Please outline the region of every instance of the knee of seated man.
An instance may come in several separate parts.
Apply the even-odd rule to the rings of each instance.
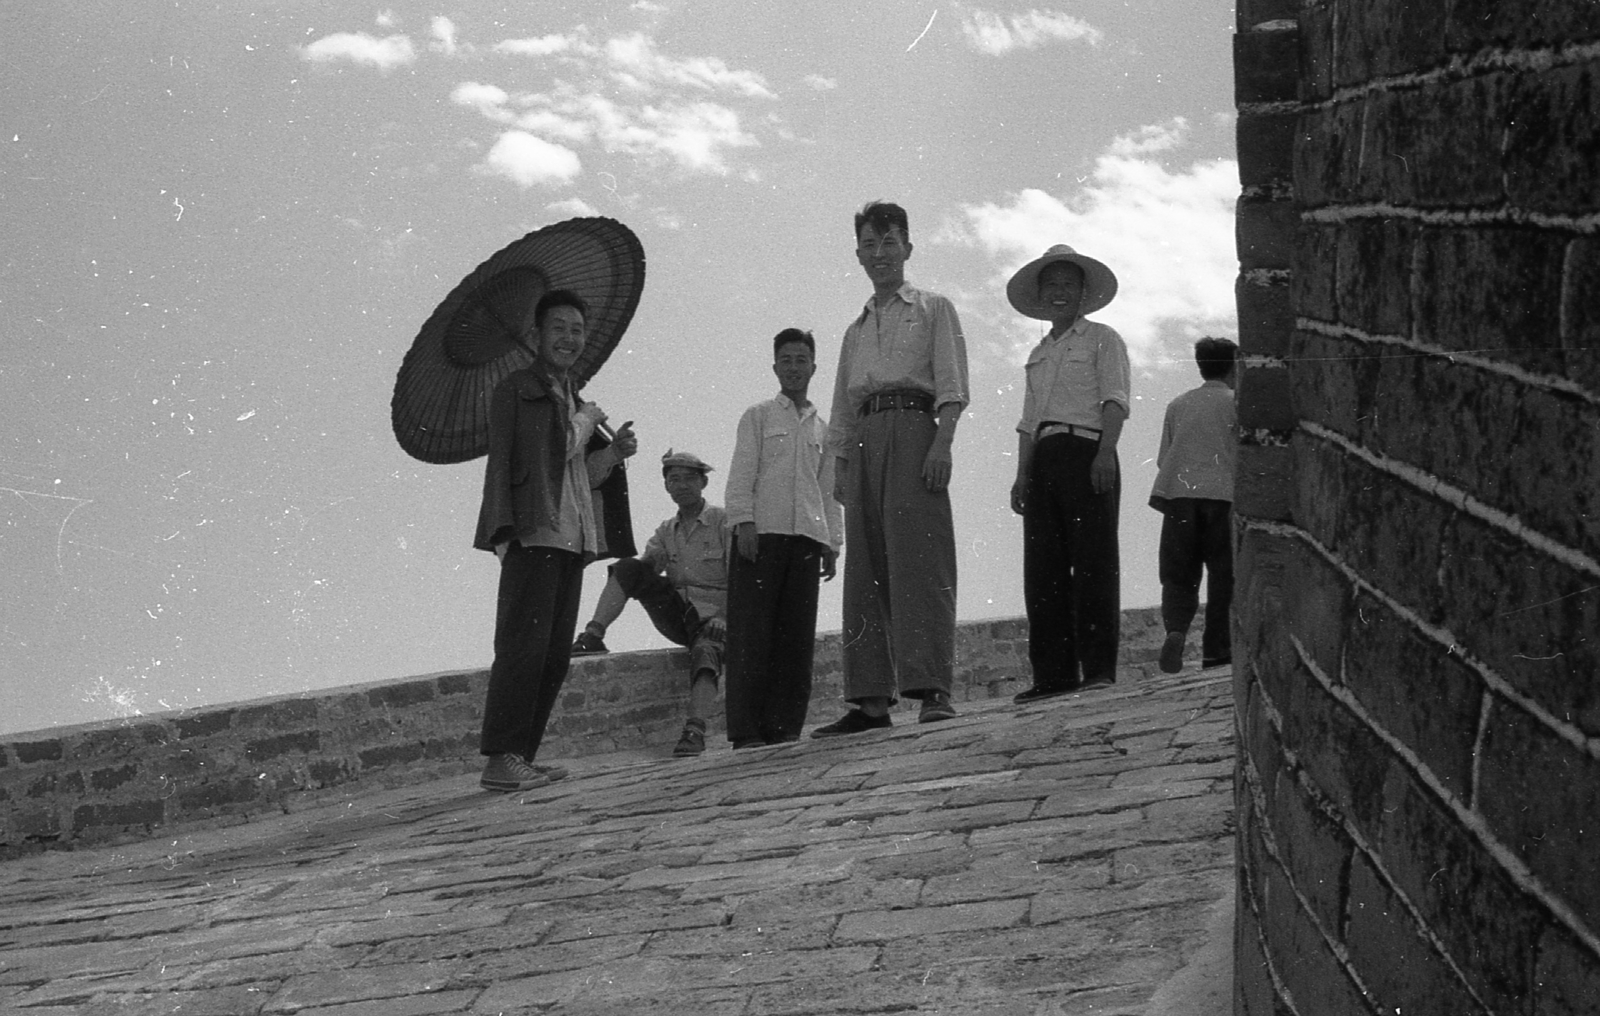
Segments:
[[[635,557],[620,558],[611,565],[609,572],[624,592],[632,595],[642,581],[653,574],[647,564]]]

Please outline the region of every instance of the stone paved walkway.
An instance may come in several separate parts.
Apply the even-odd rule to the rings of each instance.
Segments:
[[[1233,874],[1231,677],[1226,669],[1166,677],[1126,673],[1119,686],[1020,708],[1005,700],[965,704],[958,720],[923,727],[899,712],[894,730],[734,753],[722,746],[693,761],[611,755],[576,760],[570,779],[524,795],[487,795],[470,776],[359,796],[297,814],[126,846],[36,856],[0,865],[0,1012],[26,1014],[409,1016],[440,1013],[733,1016],[910,1012],[1020,1016],[1229,1012]]]

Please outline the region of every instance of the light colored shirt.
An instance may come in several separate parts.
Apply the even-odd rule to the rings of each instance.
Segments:
[[[954,304],[939,294],[919,290],[907,283],[902,285],[890,302],[880,310],[875,298],[869,298],[860,315],[848,327],[842,341],[826,444],[831,455],[847,457],[858,442],[859,412],[868,396],[883,391],[920,391],[931,395],[935,410],[952,402],[964,409],[968,403],[968,369],[966,347]]]
[[[1130,366],[1126,345],[1118,333],[1110,327],[1081,317],[1059,335],[1048,335],[1030,352],[1025,369],[1026,382],[1023,412],[1016,430],[1035,437],[1040,426],[1048,422],[1069,424],[1103,430],[1102,406],[1106,401],[1117,403],[1130,412]]]
[[[570,421],[558,523],[555,527],[540,528],[518,540],[525,546],[536,546],[569,551],[590,556],[598,553],[599,541],[592,491],[609,473],[609,449],[596,452],[592,457],[584,452],[594,429],[594,423],[586,413],[579,413],[569,387],[563,386]],[[589,463],[590,457],[599,460],[603,458],[607,464],[605,468],[597,468],[599,463]]]
[[[722,508],[707,503],[697,517],[686,520],[677,515],[663,521],[648,541],[641,558],[658,573],[664,573],[669,582],[693,605],[702,621],[726,617],[727,573],[730,546],[729,529],[726,514]]]
[[[757,533],[805,536],[837,551],[843,540],[842,511],[832,495],[835,457],[824,452],[827,427],[812,404],[799,411],[787,396],[781,395],[746,409],[738,425],[735,449],[726,484],[726,512],[730,527],[753,521]]]
[[[1234,392],[1222,380],[1210,380],[1176,397],[1167,407],[1158,455],[1158,474],[1151,494],[1152,502],[1176,497],[1233,501],[1233,477],[1238,444]]]

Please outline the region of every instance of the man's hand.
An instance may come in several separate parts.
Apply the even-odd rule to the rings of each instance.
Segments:
[[[1114,448],[1102,444],[1091,465],[1090,476],[1093,489],[1096,494],[1105,494],[1113,490],[1117,476],[1117,465]]]
[[[941,493],[947,489],[952,474],[952,457],[949,447],[936,440],[928,452],[923,466],[922,475],[928,490],[933,493]]]
[[[619,459],[626,459],[637,453],[638,445],[637,439],[632,429],[632,420],[624,423],[615,433],[612,446]]]
[[[498,559],[503,563],[509,546],[509,542],[495,544],[494,551]]]
[[[821,552],[821,575],[824,581],[830,581],[835,577],[838,552],[830,547],[824,547]]]
[[[704,623],[703,631],[706,637],[719,642],[725,640],[726,628],[724,620],[718,618],[714,618]]]
[[[608,415],[597,403],[589,402],[581,402],[575,414],[586,419],[592,427],[597,427],[608,419]]]
[[[1018,515],[1025,515],[1029,490],[1029,485],[1026,479],[1018,478],[1011,489],[1010,500],[1011,510]]]
[[[742,558],[749,562],[756,562],[758,555],[758,535],[753,522],[743,522],[735,526],[735,535],[737,551]]]

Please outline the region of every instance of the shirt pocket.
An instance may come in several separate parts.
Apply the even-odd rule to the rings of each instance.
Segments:
[[[767,423],[763,431],[761,446],[761,462],[763,466],[784,461],[791,455],[796,437],[792,424],[782,421]]]

